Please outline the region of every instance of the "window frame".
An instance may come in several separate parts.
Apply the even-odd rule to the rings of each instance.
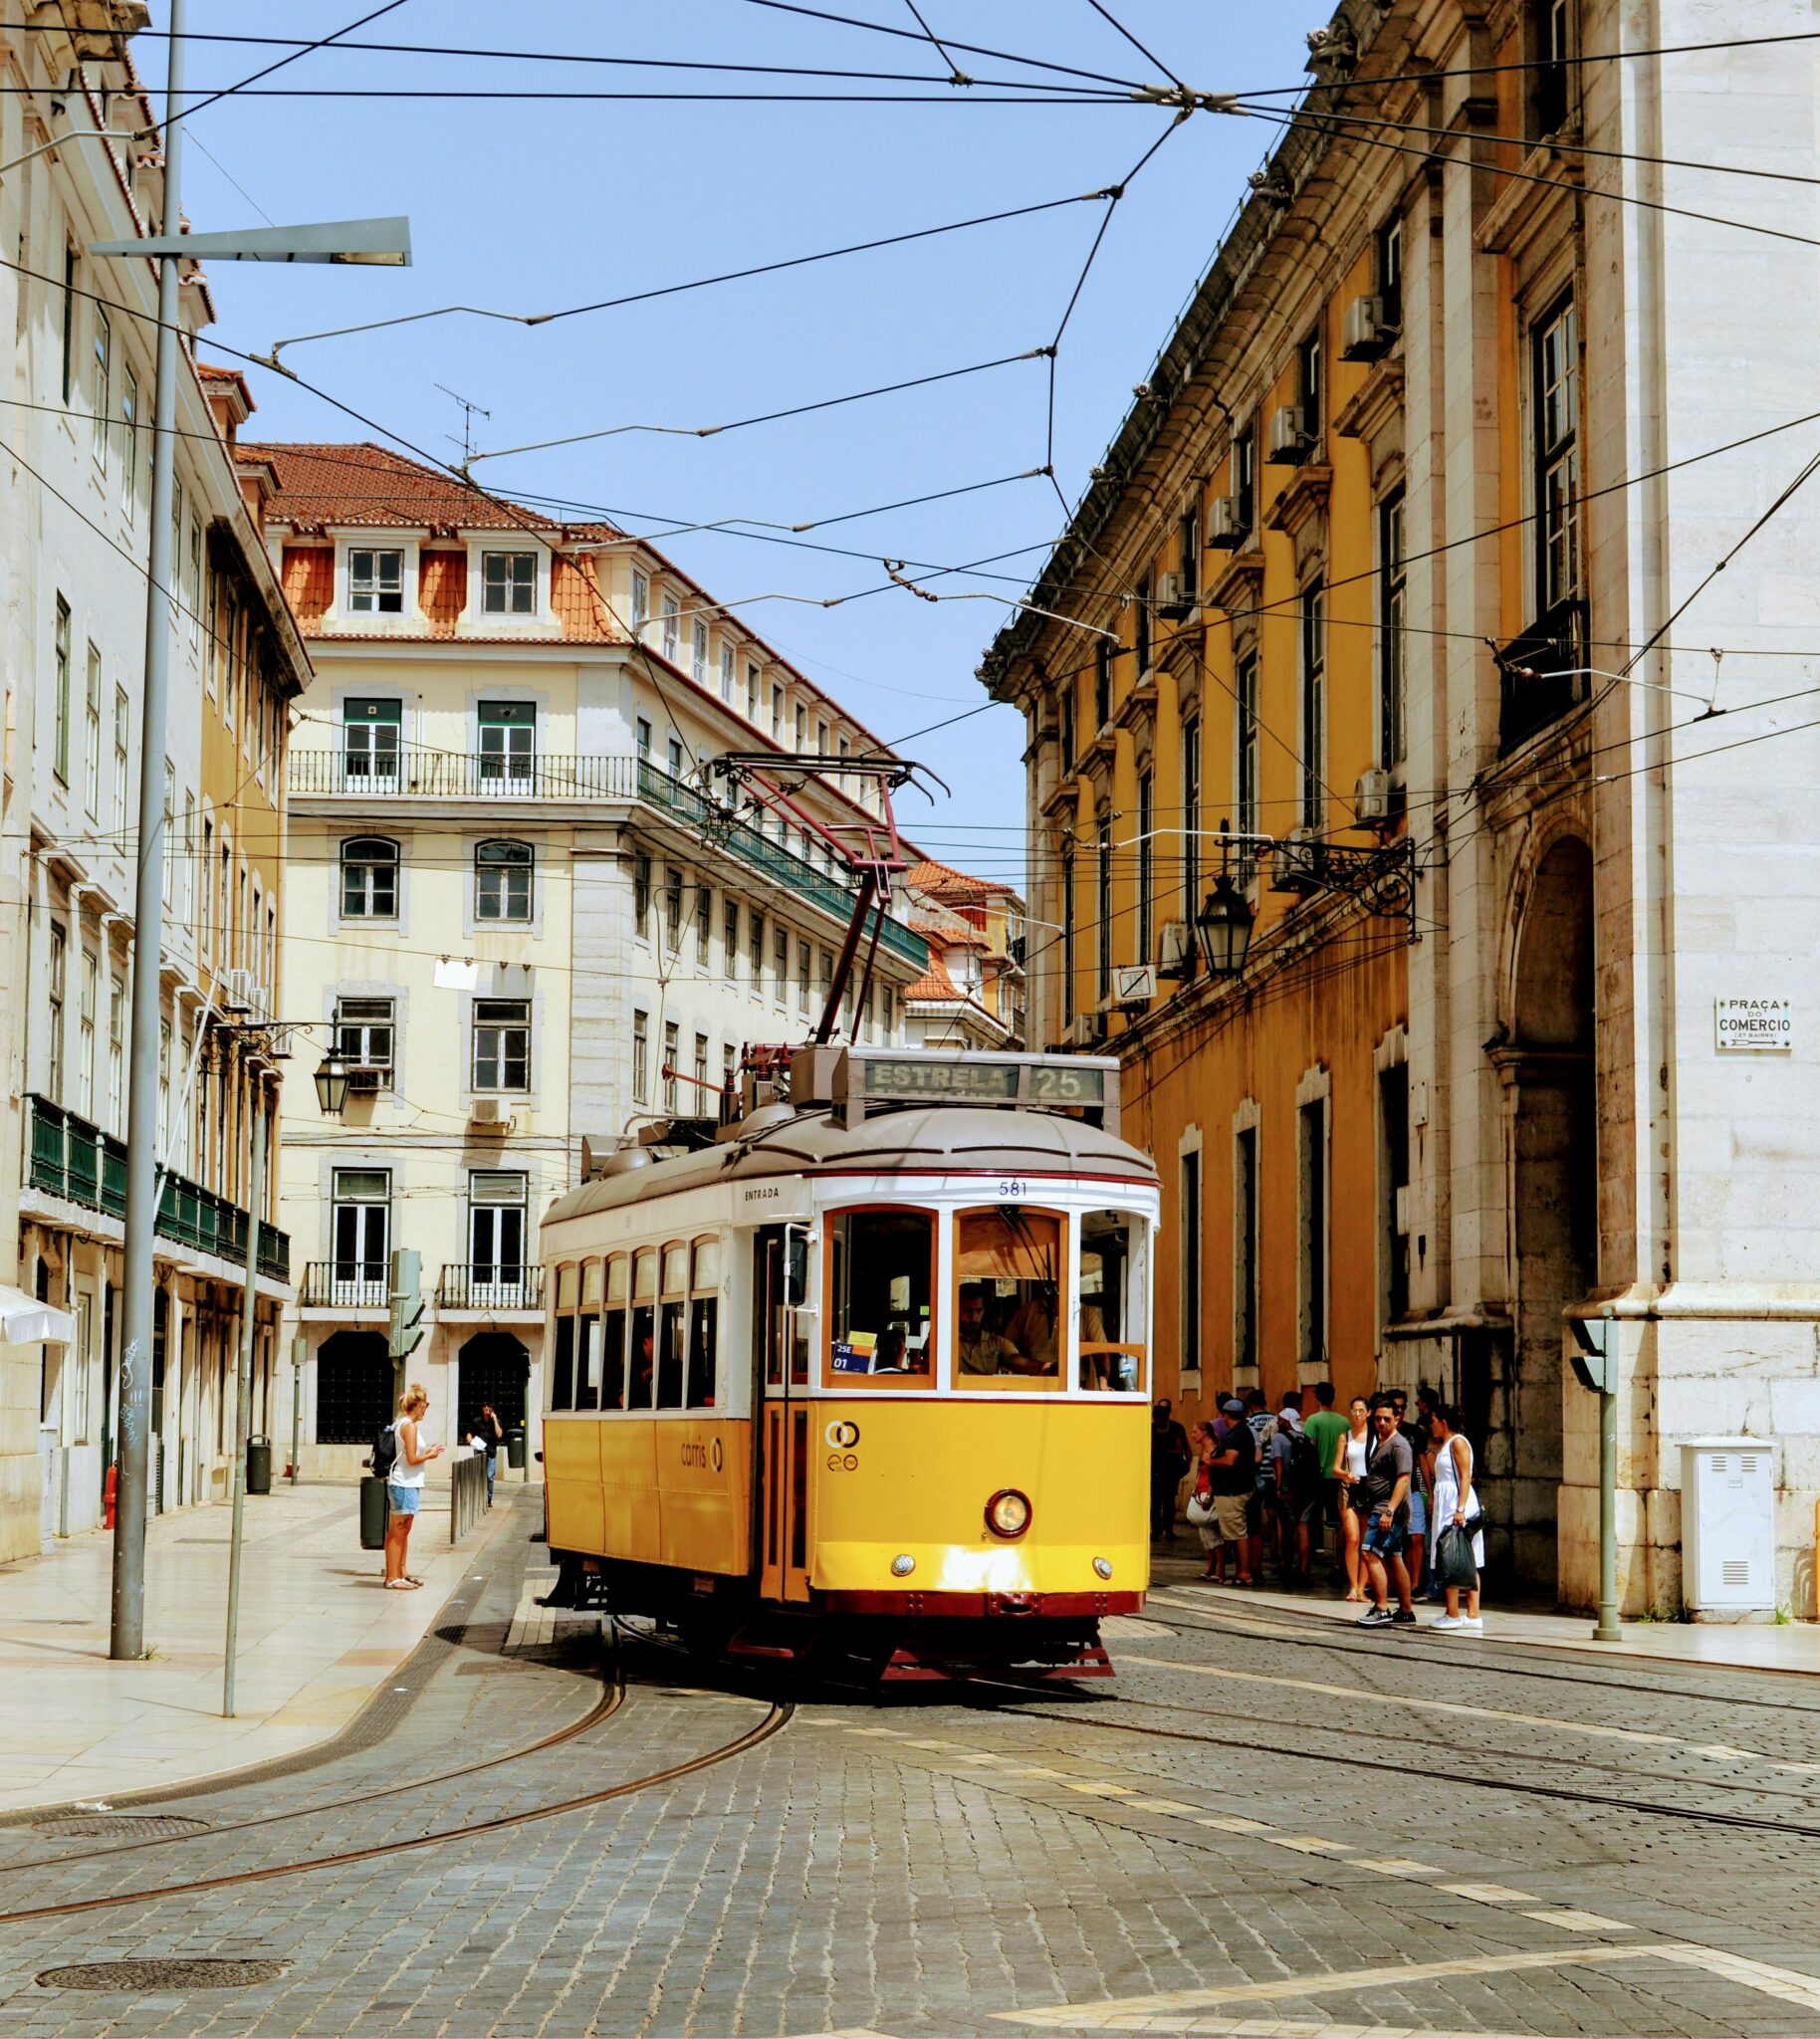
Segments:
[[[393,1086],[397,1041],[396,999],[388,995],[336,995],[331,1023],[336,1055],[357,1067],[381,1071],[381,1088],[389,1090]],[[354,1014],[350,1009],[359,1007],[384,1008],[383,1012]],[[376,1044],[376,1036],[384,1035],[382,1048]]]
[[[529,1096],[533,1089],[533,1042],[535,1027],[535,1008],[532,999],[474,998],[470,1016],[470,1090],[475,1095]],[[494,1034],[488,1059],[495,1081],[483,1080],[483,1034]],[[511,1081],[513,1069],[522,1061],[523,1081]],[[523,1038],[515,1055],[511,1036],[522,1032]]]
[[[402,859],[398,840],[381,835],[363,834],[341,838],[339,848],[339,920],[396,923],[400,920]],[[348,879],[355,870],[365,874],[360,881],[363,904],[349,906]],[[390,872],[390,897],[388,906],[378,907],[374,902],[380,890],[376,874]],[[385,850],[389,855],[356,854],[364,850]]]
[[[1583,575],[1579,494],[1580,436],[1580,372],[1577,307],[1571,287],[1557,296],[1530,327],[1530,452],[1533,511],[1534,587],[1537,621],[1580,595]],[[1551,344],[1557,335],[1562,337],[1562,371],[1551,379],[1548,363]],[[1556,524],[1554,484],[1564,479],[1564,516]],[[1549,437],[1550,417],[1557,408],[1566,420],[1565,429]],[[1556,553],[1563,555],[1565,578],[1557,581]]]
[[[488,838],[477,841],[473,849],[474,917],[476,924],[529,926],[535,922],[536,856],[534,844],[517,838]]]
[[[367,615],[404,615],[405,547],[350,546],[345,547],[345,613]],[[395,588],[385,570],[385,561],[396,561]],[[369,563],[365,576],[359,574],[358,564],[362,559]]]
[[[881,1199],[824,1210],[819,1235],[821,1253],[819,1290],[821,1305],[819,1378],[822,1389],[842,1392],[889,1392],[922,1394],[935,1392],[943,1376],[941,1271],[947,1212],[937,1207]],[[921,1218],[929,1230],[928,1302],[927,1329],[922,1349],[929,1361],[926,1372],[860,1373],[834,1370],[836,1226],[856,1217],[894,1215]]]
[[[535,552],[524,550],[484,550],[481,556],[482,613],[487,615],[534,616],[538,614],[539,558]],[[529,571],[528,579],[522,569],[527,567]]]
[[[1298,598],[1300,762],[1298,809],[1301,827],[1319,833],[1326,819],[1328,714],[1326,660],[1325,580],[1318,574],[1303,585]]]
[[[1054,1222],[1057,1276],[1053,1315],[1054,1367],[1049,1373],[965,1374],[960,1366],[960,1293],[970,1279],[962,1270],[962,1228],[967,1219],[1003,1219],[1007,1206],[996,1204],[959,1205],[941,1214],[950,1238],[950,1279],[948,1301],[951,1325],[949,1386],[955,1394],[1065,1395],[1070,1391],[1075,1369],[1073,1326],[1078,1307],[1069,1307],[1068,1296],[1077,1286],[1077,1213],[1040,1204],[1018,1204],[1015,1208],[1021,1220],[1037,1219]]]
[[[1406,619],[1408,596],[1408,566],[1405,520],[1406,490],[1401,482],[1386,493],[1377,506],[1378,569],[1378,761],[1381,769],[1394,772],[1407,761],[1407,702]]]

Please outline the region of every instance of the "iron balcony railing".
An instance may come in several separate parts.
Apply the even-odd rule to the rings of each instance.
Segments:
[[[1500,677],[1499,754],[1505,757],[1589,698],[1586,604],[1578,600],[1564,600],[1545,612],[1531,627],[1496,654]]]
[[[325,1307],[384,1314],[389,1310],[388,1270],[384,1263],[362,1260],[317,1261],[307,1263],[300,1296],[303,1307]]]
[[[728,822],[722,811],[703,798],[698,792],[642,759],[638,761],[639,796],[728,848],[734,855],[796,896],[843,921],[850,917],[854,901],[854,889],[767,837],[745,821]],[[900,923],[886,917],[879,946],[921,970],[927,966],[927,943]]]
[[[126,1149],[124,1143],[49,1100],[32,1095],[27,1179],[33,1187],[120,1220],[125,1214]],[[162,1176],[155,1231],[165,1239],[241,1265],[245,1261],[248,1216],[243,1209],[179,1175],[167,1172]],[[290,1280],[290,1245],[288,1234],[261,1222],[258,1271],[279,1282]]]
[[[536,1265],[482,1262],[478,1263],[443,1263],[437,1283],[437,1304],[441,1308],[487,1310],[539,1310],[543,1302],[543,1269]]]
[[[289,759],[289,790],[293,795],[405,796],[533,800],[633,797],[636,760],[625,756],[580,757],[535,753],[509,756],[447,752],[424,749],[377,757],[337,751],[291,752]]]
[[[402,796],[496,799],[638,799],[684,825],[708,844],[726,849],[746,866],[841,922],[851,917],[854,886],[771,839],[747,821],[733,819],[695,789],[643,758],[537,755],[517,758],[406,750],[395,760],[324,751],[290,754],[290,792],[295,795],[339,795],[379,800]],[[901,923],[887,917],[880,939],[881,949],[922,971],[927,965],[927,943]]]

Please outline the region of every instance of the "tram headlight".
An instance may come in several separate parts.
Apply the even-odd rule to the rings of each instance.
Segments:
[[[1092,1561],[1093,1571],[1103,1581],[1109,1581],[1113,1574],[1113,1567],[1111,1561],[1102,1556],[1096,1556]]]
[[[995,1493],[987,1503],[985,1511],[986,1526],[994,1535],[1007,1540],[1015,1540],[1025,1532],[1031,1520],[1032,1508],[1028,1497],[1017,1489],[1007,1488]]]
[[[893,1575],[900,1578],[908,1576],[914,1572],[916,1561],[910,1554],[904,1553],[896,1556],[892,1559],[890,1568]]]

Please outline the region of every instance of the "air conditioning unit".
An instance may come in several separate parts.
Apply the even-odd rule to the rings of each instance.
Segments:
[[[375,1095],[383,1089],[387,1072],[375,1066],[351,1066],[347,1071],[348,1095]]]
[[[1197,605],[1192,585],[1187,575],[1180,572],[1166,572],[1159,577],[1156,604],[1159,613],[1168,618],[1177,620],[1188,617]]]
[[[1392,818],[1392,781],[1389,772],[1374,767],[1362,775],[1356,782],[1353,805],[1355,819],[1362,827],[1386,822]]]
[[[222,974],[219,981],[219,996],[224,1010],[244,1014],[258,1013],[263,1007],[263,991],[254,972],[244,968],[236,968]]]
[[[1194,939],[1191,924],[1183,919],[1164,922],[1160,930],[1156,974],[1159,979],[1179,980],[1188,978],[1192,974],[1194,962]]]
[[[1270,891],[1302,896],[1320,888],[1323,879],[1324,841],[1315,829],[1298,825],[1274,843],[1270,859]]]
[[[1209,504],[1206,546],[1211,550],[1236,551],[1241,548],[1248,534],[1242,514],[1242,499],[1236,494],[1213,499]]]
[[[1312,439],[1306,428],[1304,413],[1301,404],[1279,406],[1271,415],[1267,444],[1267,457],[1270,464],[1299,465],[1312,450]]]
[[[1400,327],[1386,319],[1382,300],[1376,296],[1361,296],[1348,304],[1343,317],[1341,358],[1354,361],[1375,361],[1384,355],[1399,336]]]
[[[1153,965],[1114,966],[1112,973],[1111,1004],[1122,1007],[1142,1006],[1149,1003],[1156,995],[1157,974]]]
[[[469,1118],[475,1125],[503,1129],[512,1125],[512,1106],[509,1098],[488,1095],[472,1098]]]
[[[1073,1019],[1071,1034],[1072,1044],[1078,1048],[1088,1048],[1101,1044],[1105,1037],[1105,1025],[1102,1016],[1097,1013],[1081,1013]]]

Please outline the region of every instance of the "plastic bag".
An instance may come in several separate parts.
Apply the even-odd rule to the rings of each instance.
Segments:
[[[1479,1586],[1471,1533],[1456,1523],[1451,1523],[1443,1530],[1436,1546],[1433,1561],[1436,1580],[1443,1588],[1457,1588],[1470,1591]]]

